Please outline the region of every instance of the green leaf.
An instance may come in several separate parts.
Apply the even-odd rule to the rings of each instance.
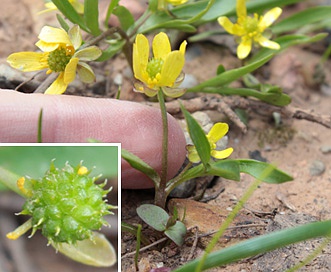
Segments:
[[[330,18],[331,11],[331,7],[329,6],[318,6],[316,7],[312,7],[304,10],[300,12],[297,12],[292,15],[275,24],[270,27],[273,33],[278,34],[295,30],[297,30],[302,27]]]
[[[207,92],[209,91],[204,89],[210,87],[220,87],[230,83],[238,79],[242,76],[255,70],[263,65],[267,62],[274,56],[274,51],[271,55],[270,52],[268,55],[263,58],[259,58],[259,59],[245,66],[238,68],[226,71],[220,74],[215,77],[193,87],[189,89],[188,88],[188,92]]]
[[[52,1],[56,6],[68,20],[70,20],[72,23],[77,24],[84,30],[88,32],[90,32],[85,24],[85,22],[83,19],[77,12],[73,7],[68,0],[52,0]]]
[[[122,48],[125,44],[125,41],[123,40],[116,40],[109,45],[107,49],[103,50],[102,55],[95,61],[101,61],[99,62],[105,61],[111,58],[122,49]]]
[[[88,265],[99,267],[108,267],[113,265],[117,262],[116,252],[113,246],[109,242],[104,235],[96,232],[93,232],[91,239],[87,239],[82,241],[78,241],[74,244],[61,243],[53,244],[52,242],[52,246],[63,254],[72,259],[78,262]]]
[[[99,28],[99,21],[98,0],[84,0],[84,17],[86,25],[92,35],[96,36],[100,35],[101,32]]]
[[[120,22],[121,28],[125,31],[126,31],[133,25],[135,21],[133,16],[129,10],[123,6],[116,6],[113,11],[113,14],[117,16]]]
[[[293,177],[284,172],[283,172],[270,164],[263,162],[258,161],[256,160],[244,159],[240,159],[236,161],[238,161],[240,165],[240,172],[246,173],[258,179],[263,179],[261,180],[267,183],[278,184],[293,180]],[[266,177],[262,177],[265,170],[270,167],[274,168],[270,172]]]
[[[166,230],[166,225],[169,218],[169,216],[166,211],[159,207],[155,205],[149,204],[143,204],[136,209],[138,215],[143,221],[156,230],[162,232]]]
[[[194,144],[203,165],[207,168],[207,164],[209,163],[211,156],[211,151],[209,142],[204,132],[201,127],[198,123],[185,108],[181,105],[181,109],[185,117],[187,124],[189,133],[193,143]]]
[[[149,177],[154,181],[154,184],[158,184],[160,181],[160,177],[156,171],[149,165],[141,159],[128,151],[124,149],[122,149],[121,152],[122,158],[126,160],[132,167],[140,171],[145,174]]]
[[[223,16],[236,16],[235,3],[237,1],[221,0],[216,0],[213,6],[208,11],[199,21],[195,22],[195,25],[200,25],[211,21],[215,21],[218,17]],[[274,7],[280,7],[299,2],[303,0],[264,0],[262,1],[247,1],[247,5],[248,13],[261,12],[270,9]],[[197,15],[203,9],[206,7],[209,1],[196,1],[189,4],[179,6],[172,9],[172,13],[176,16],[180,18],[190,18]]]
[[[281,90],[278,86],[278,91],[274,91],[277,89],[272,89],[271,91],[267,92],[261,92],[253,89],[243,88],[218,87],[220,88],[208,88],[202,91],[204,92],[211,93],[215,93],[223,95],[231,95],[248,96],[257,98],[260,100],[273,105],[280,106],[285,106],[291,103],[291,97],[288,95],[284,93],[283,94]]]
[[[183,245],[185,236],[187,230],[185,225],[180,221],[176,221],[175,225],[174,225],[170,227],[164,232],[166,236],[179,246]]]
[[[236,160],[221,160],[210,164],[210,167],[206,173],[206,175],[210,175],[219,176],[228,179],[238,181],[240,181],[240,163]]]
[[[120,0],[111,0],[108,7],[106,17],[105,22],[104,24],[106,28],[108,28],[108,24],[110,17],[113,12],[114,8],[118,5],[119,1]]]
[[[67,32],[68,32],[70,28],[68,24],[67,24],[65,20],[60,14],[56,14],[57,19],[63,29]]]
[[[214,252],[208,255],[203,266],[204,270],[211,268],[225,265],[247,258],[273,250],[306,240],[330,235],[331,225],[331,220],[321,222],[317,222],[275,232],[267,234],[241,242],[223,249]],[[196,259],[177,269],[173,272],[190,272],[195,270],[199,263],[200,259]]]

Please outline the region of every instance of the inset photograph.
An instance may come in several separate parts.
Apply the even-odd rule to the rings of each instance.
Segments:
[[[108,272],[118,272],[118,234],[119,214],[118,209],[120,185],[120,144],[50,145],[43,144],[33,145],[14,145],[0,146],[0,260],[2,272],[22,271],[27,272],[89,271]]]

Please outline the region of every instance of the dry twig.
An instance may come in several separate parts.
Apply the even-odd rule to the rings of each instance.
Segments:
[[[237,108],[262,112],[266,115],[272,115],[273,112],[279,112],[283,118],[292,118],[305,120],[320,124],[327,128],[331,128],[331,115],[325,115],[314,113],[314,110],[307,110],[291,106],[280,107],[271,105],[261,101],[253,99],[234,96],[227,96],[223,97],[214,95],[207,95],[205,96],[199,97],[188,100],[181,100],[181,102],[186,109],[190,112],[205,110],[216,110],[225,114],[245,133],[248,129],[246,127],[234,113],[233,109]],[[179,101],[175,100],[166,103],[167,110],[170,114],[175,115],[181,113]],[[159,105],[156,103],[147,102],[146,104],[155,107]]]

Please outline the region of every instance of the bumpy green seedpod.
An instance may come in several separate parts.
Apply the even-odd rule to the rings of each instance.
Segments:
[[[103,225],[109,225],[103,218],[104,215],[111,214],[110,210],[117,207],[107,204],[104,198],[110,190],[104,190],[105,183],[100,185],[95,184],[95,180],[101,176],[89,178],[90,171],[80,163],[78,166],[74,167],[66,163],[63,169],[57,169],[52,161],[49,169],[43,177],[37,180],[27,177],[20,178],[17,182],[18,187],[23,193],[27,199],[20,214],[31,215],[31,219],[16,230],[6,236],[11,239],[16,239],[32,226],[32,232],[31,236],[40,228],[43,235],[47,238],[50,243],[67,243],[72,244],[78,241],[86,239],[92,239],[92,230],[99,230]]]

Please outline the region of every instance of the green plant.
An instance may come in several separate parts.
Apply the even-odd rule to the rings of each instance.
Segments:
[[[85,0],[83,4],[73,0],[53,0],[46,8],[61,12],[57,16],[61,28],[44,27],[41,31],[37,45],[43,53],[27,52],[15,53],[9,56],[7,60],[14,67],[24,71],[47,69],[47,74],[56,73],[57,79],[49,77],[51,86],[44,87],[43,91],[50,94],[62,94],[74,79],[77,72],[83,82],[93,82],[95,75],[91,68],[84,62],[94,60],[102,62],[109,61],[115,54],[123,52],[136,80],[134,84],[135,91],[143,93],[150,97],[156,97],[160,107],[163,127],[162,148],[162,169],[159,173],[145,162],[127,150],[122,150],[122,157],[133,167],[144,173],[154,182],[155,190],[154,206],[142,206],[137,209],[138,214],[144,221],[155,229],[161,231],[179,245],[184,241],[180,238],[184,233],[183,224],[173,216],[169,216],[164,210],[168,194],[178,185],[190,179],[203,176],[217,176],[240,182],[240,173],[247,173],[264,182],[278,184],[292,180],[291,176],[266,163],[247,159],[227,159],[233,151],[231,147],[219,150],[216,143],[228,132],[228,124],[217,122],[210,132],[206,135],[200,126],[185,108],[181,106],[193,145],[187,146],[189,163],[179,174],[167,181],[168,165],[168,127],[166,103],[166,97],[179,98],[187,92],[226,96],[233,95],[256,99],[271,106],[284,107],[291,103],[291,97],[279,87],[259,82],[250,74],[266,64],[277,54],[290,46],[315,42],[325,38],[327,34],[323,33],[312,35],[304,29],[308,23],[315,23],[315,30],[325,26],[330,13],[330,7],[313,7],[276,22],[282,11],[280,7],[299,2],[301,0],[287,0],[247,1],[207,0],[198,1],[174,0],[150,0],[144,14],[136,21],[128,9],[121,5],[119,0],[110,0],[104,25],[99,24],[98,0]],[[188,44],[212,35],[224,35],[226,31],[240,40],[237,50],[238,59],[244,60],[241,66],[227,71],[221,64],[215,72],[215,76],[187,89],[180,87],[184,77],[185,52]],[[171,50],[170,41],[167,33],[173,30],[183,32],[189,36],[188,41],[181,41],[178,50]],[[218,31],[194,34],[198,27],[217,20],[221,26]],[[159,32],[154,37],[152,48],[153,54],[150,58],[150,48],[148,40],[144,34]],[[119,20],[119,27],[109,27],[108,22],[111,15],[115,15]],[[245,87],[233,87],[231,83],[244,77]],[[162,226],[150,218],[152,213],[158,213]],[[83,42],[81,30],[91,37]],[[253,44],[257,44],[263,48],[253,49]],[[103,50],[99,49],[101,43],[106,46]],[[289,33],[299,28],[301,32]],[[54,60],[61,59],[61,66]],[[234,16],[236,23],[231,22]],[[266,37],[271,33],[274,37]]]

